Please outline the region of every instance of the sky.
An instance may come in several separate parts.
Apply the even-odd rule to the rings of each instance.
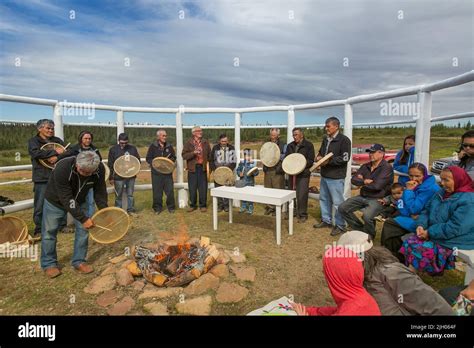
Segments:
[[[40,0],[18,1],[1,0],[0,5],[0,93],[86,103],[157,107],[244,107],[274,105],[289,105],[326,101],[438,81],[470,71],[474,65],[474,2],[470,0],[422,0],[414,1],[382,0],[267,0],[210,0],[176,1],[167,0],[103,1]],[[474,83],[433,93],[433,114],[437,116],[474,110]],[[0,119],[31,120],[52,116],[51,108],[0,101]],[[354,106],[354,123],[406,119],[406,115],[382,115],[381,101]],[[321,123],[329,116],[335,115],[343,120],[343,107],[296,112],[296,124]],[[233,124],[233,114],[185,114],[184,124]],[[243,114],[243,124],[286,124],[286,112]],[[160,124],[174,124],[174,115],[125,113],[126,121]],[[66,122],[115,122],[115,113],[97,111],[93,120],[81,115],[64,117]],[[394,99],[393,102],[417,102],[414,96]]]

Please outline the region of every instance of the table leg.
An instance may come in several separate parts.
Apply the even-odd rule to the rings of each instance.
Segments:
[[[277,205],[276,208],[276,233],[277,245],[280,245],[281,243],[281,205]]]
[[[291,200],[289,203],[289,234],[292,235],[293,235],[293,222],[294,204],[294,200]]]
[[[213,197],[213,229],[216,230],[217,230],[218,222],[218,212],[217,214],[218,202],[217,197]]]
[[[233,200],[231,199],[229,199],[229,223],[230,223],[234,222],[232,221],[233,217],[233,209],[232,211],[233,205]]]

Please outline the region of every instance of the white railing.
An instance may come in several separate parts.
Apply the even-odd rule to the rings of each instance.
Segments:
[[[279,111],[287,112],[287,124],[282,126],[287,128],[287,143],[292,141],[292,130],[295,126],[295,111],[316,109],[337,106],[344,106],[344,134],[352,140],[352,128],[359,126],[367,126],[405,124],[416,123],[415,160],[428,166],[431,122],[472,117],[474,113],[472,111],[432,118],[432,92],[460,85],[474,81],[474,69],[463,74],[444,80],[433,83],[419,85],[382,92],[351,97],[346,99],[329,101],[307,104],[236,108],[209,107],[209,108],[180,106],[176,108],[134,107],[107,105],[94,105],[95,110],[116,111],[116,124],[68,123],[70,125],[97,125],[117,128],[117,134],[124,132],[125,126],[141,128],[146,127],[176,128],[177,172],[177,186],[184,185],[184,163],[181,154],[183,147],[183,129],[192,127],[183,125],[183,115],[187,113],[227,113],[234,114],[234,126],[207,126],[208,129],[216,128],[235,129],[235,147],[238,161],[240,154],[240,130],[244,128],[263,128],[278,127],[269,125],[249,126],[241,125],[242,113],[249,113]],[[420,110],[416,119],[408,120],[353,124],[353,104],[371,102],[384,99],[402,97],[417,94]],[[83,103],[62,102],[57,100],[0,94],[0,101],[5,101],[41,105],[48,105],[53,107],[53,114],[56,136],[64,138],[62,107],[83,107]],[[124,112],[167,113],[174,113],[176,117],[176,125],[172,126],[158,125],[125,125]],[[187,203],[187,191],[181,187],[178,191],[178,201],[180,207],[185,207]],[[348,165],[345,188],[345,196],[349,197],[351,193],[350,176],[351,166]],[[318,124],[316,125],[299,125],[303,127],[319,127],[324,125]],[[1,122],[23,122],[21,121],[0,121]]]

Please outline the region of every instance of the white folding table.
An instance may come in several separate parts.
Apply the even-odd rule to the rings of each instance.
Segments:
[[[217,230],[218,222],[218,202],[217,198],[224,198],[229,199],[229,223],[232,223],[232,210],[233,200],[240,200],[258,203],[273,205],[276,207],[276,235],[277,245],[281,245],[281,224],[282,206],[287,203],[289,203],[289,234],[293,235],[293,221],[294,199],[296,199],[296,191],[278,189],[266,188],[261,185],[256,186],[247,186],[242,188],[238,188],[231,186],[219,186],[221,187],[211,189],[211,195],[213,199],[213,226],[214,230]]]

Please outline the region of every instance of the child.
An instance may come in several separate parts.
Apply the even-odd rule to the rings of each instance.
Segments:
[[[375,219],[382,222],[386,219],[390,217],[392,218],[398,216],[400,213],[398,209],[398,205],[401,198],[404,190],[404,186],[399,183],[394,183],[391,187],[391,195],[390,195],[378,200],[380,204],[384,205],[384,210]]]
[[[240,162],[240,163],[236,171],[237,175],[243,180],[245,181],[245,186],[255,186],[255,177],[259,174],[258,170],[251,174],[252,175],[247,175],[248,171],[256,166],[256,162],[252,158],[251,153],[251,149],[247,148],[243,150],[244,156],[244,160]],[[252,202],[242,201],[242,205],[240,209],[240,213],[247,211],[249,215],[253,214],[254,208],[254,203]]]

